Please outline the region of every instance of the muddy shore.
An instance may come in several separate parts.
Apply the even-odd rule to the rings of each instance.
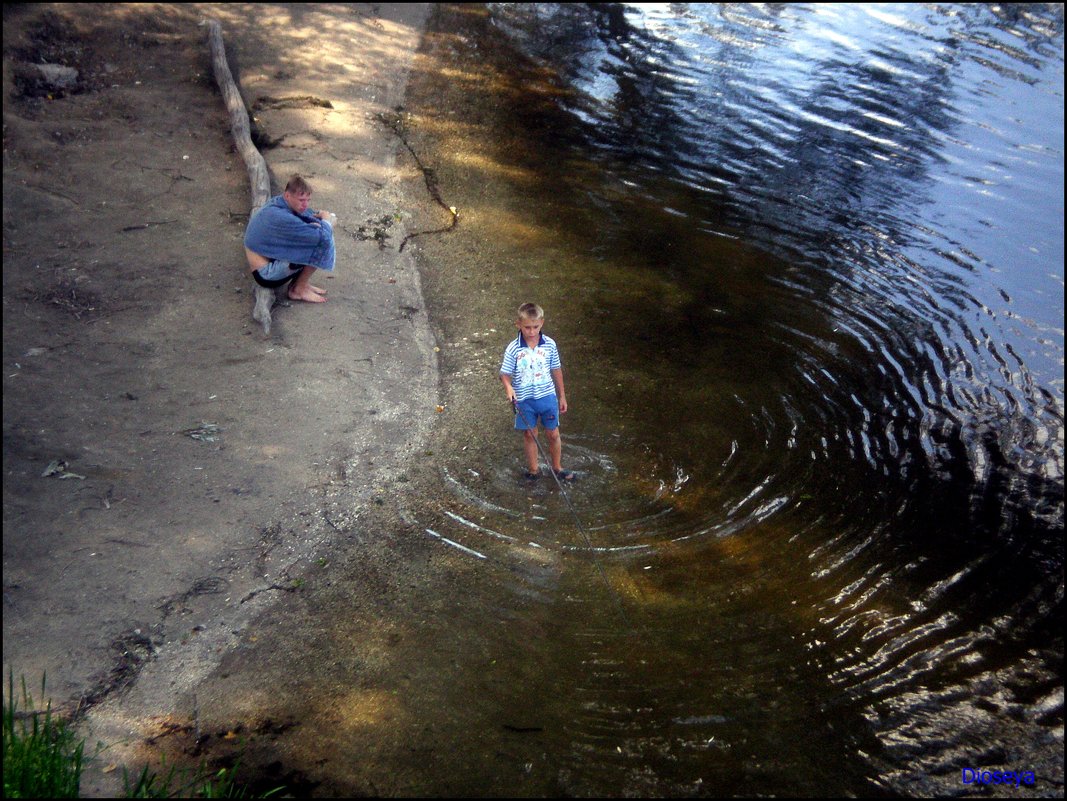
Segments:
[[[387,122],[402,100],[429,4],[31,5],[4,9],[4,668],[35,687],[45,675],[51,704],[76,721],[91,753],[82,793],[107,797],[120,787],[121,769],[169,753],[176,758],[226,760],[239,750],[246,765],[297,790],[380,792],[371,775],[294,756],[270,776],[278,734],[302,725],[309,703],[350,711],[357,721],[384,721],[401,713],[381,674],[409,675],[406,660],[419,661],[418,630],[453,580],[435,571],[430,543],[410,537],[404,510],[417,472],[434,458],[428,442],[439,413],[436,347],[412,252],[397,250],[406,232],[440,223],[432,197],[411,193],[420,176]],[[251,193],[211,71],[203,17],[219,19],[228,54],[258,128],[258,142],[276,181],[298,171],[316,188],[312,205],[338,214],[338,269],[316,281],[329,291],[329,303],[276,309],[269,338],[251,318],[252,295],[240,248]],[[322,692],[324,667],[356,659],[368,687]],[[26,79],[33,62],[76,69],[75,83],[63,88]],[[341,600],[363,616],[337,631],[306,630],[329,619],[329,603]],[[292,699],[291,717],[263,716],[281,696]],[[386,727],[372,735],[384,750],[403,727]]]

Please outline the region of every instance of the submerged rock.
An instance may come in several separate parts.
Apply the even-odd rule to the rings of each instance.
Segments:
[[[77,69],[58,64],[46,63],[38,64],[22,63],[17,66],[14,79],[16,87],[21,94],[28,97],[40,97],[48,95],[58,95],[76,90],[80,74]]]

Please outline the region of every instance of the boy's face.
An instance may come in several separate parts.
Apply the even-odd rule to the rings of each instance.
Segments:
[[[544,318],[535,319],[519,318],[516,323],[517,328],[522,332],[525,340],[530,341],[537,341],[544,323]]]

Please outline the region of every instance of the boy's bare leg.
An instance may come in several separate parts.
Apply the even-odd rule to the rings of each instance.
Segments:
[[[325,291],[317,287],[313,287],[310,283],[311,277],[316,268],[309,265],[304,267],[302,271],[292,283],[288,292],[288,297],[292,300],[297,300],[306,302],[319,303],[326,302]]]
[[[558,429],[546,430],[546,437],[548,441],[548,449],[550,458],[552,462],[552,468],[555,473],[559,473],[562,469],[561,463],[562,447],[561,438]]]
[[[535,430],[524,430],[524,449],[527,461],[529,473],[535,474],[539,472],[538,453]]]

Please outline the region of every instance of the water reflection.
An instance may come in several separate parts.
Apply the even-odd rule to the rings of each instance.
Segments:
[[[412,89],[415,129],[464,217],[460,231],[426,247],[423,266],[444,342],[463,341],[452,307],[502,326],[518,301],[535,296],[550,312],[546,328],[563,346],[573,410],[565,432],[567,453],[584,475],[573,499],[583,533],[552,485],[527,488],[515,480],[508,427],[454,418],[441,501],[418,514],[421,526],[483,556],[487,570],[514,571],[517,609],[556,620],[556,635],[543,642],[565,686],[551,708],[566,735],[549,743],[567,793],[958,792],[960,766],[1032,767],[1062,781],[1062,11],[1056,7],[724,5],[493,4],[485,15],[441,9],[426,52],[467,78],[461,89],[428,69]],[[495,408],[499,337],[444,350],[446,375],[485,376],[445,382],[453,405]],[[611,597],[620,599],[644,639],[639,649],[612,613]]]

